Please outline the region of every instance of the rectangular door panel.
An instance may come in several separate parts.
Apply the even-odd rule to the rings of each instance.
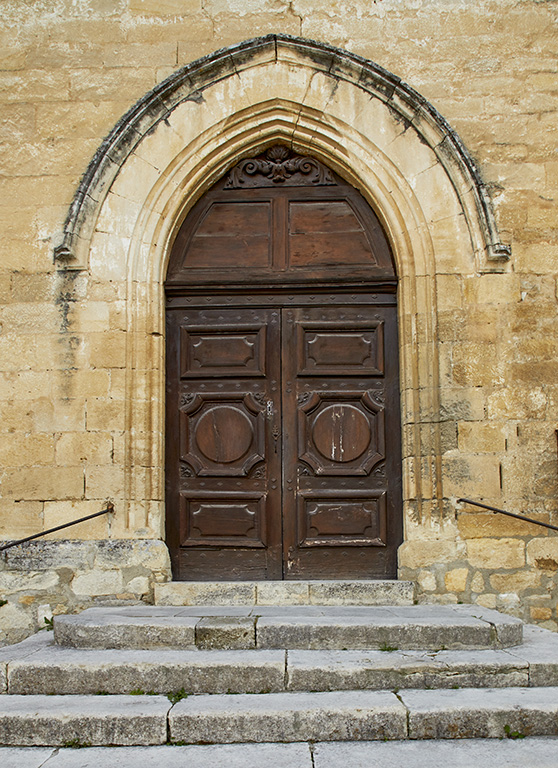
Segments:
[[[373,321],[366,323],[354,323],[350,330],[340,330],[337,321],[329,325],[326,321],[298,323],[297,351],[299,362],[299,374],[321,376],[326,375],[361,376],[365,373],[379,376],[383,374],[383,321]]]
[[[229,377],[234,376],[265,376],[265,348],[266,330],[264,326],[256,329],[252,325],[245,328],[237,327],[232,331],[203,328],[181,328],[181,378]]]
[[[267,540],[266,533],[266,495],[243,494],[202,495],[194,496],[190,494],[182,495],[180,501],[180,547],[190,546],[205,547],[211,546],[228,547],[250,547],[265,548]]]
[[[374,546],[386,546],[386,491],[366,491],[360,496],[354,491],[343,492],[339,491],[326,496],[324,491],[299,492],[298,499],[298,521],[299,547],[325,546],[330,547],[342,546],[346,547],[367,545]]]

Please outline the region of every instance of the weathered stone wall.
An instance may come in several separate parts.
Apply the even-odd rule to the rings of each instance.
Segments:
[[[454,207],[449,206],[444,244],[444,182],[431,186],[434,213],[425,214],[423,232],[436,242],[431,266],[402,277],[402,360],[406,537],[400,556],[401,576],[417,580],[421,600],[474,601],[509,611],[557,629],[558,538],[541,528],[458,506],[455,499],[464,495],[558,524],[558,477],[555,430],[558,422],[557,299],[558,244],[556,231],[558,63],[558,4],[533,0],[478,2],[443,0],[346,0],[95,0],[4,1],[0,10],[0,371],[0,537],[11,540],[102,509],[107,497],[115,501],[115,516],[97,519],[70,530],[89,554],[83,569],[77,557],[45,567],[40,557],[25,581],[13,555],[4,560],[0,572],[0,625],[12,639],[40,624],[49,611],[75,610],[91,599],[149,599],[153,581],[167,577],[168,564],[163,553],[136,576],[115,575],[122,566],[95,565],[104,541],[146,540],[153,548],[163,535],[161,424],[156,396],[161,394],[163,352],[160,295],[154,275],[131,284],[129,246],[145,201],[136,194],[137,179],[157,184],[162,172],[146,137],[101,210],[84,269],[59,269],[52,255],[81,175],[111,127],[137,99],[182,65],[216,50],[262,34],[286,33],[326,42],[371,59],[406,81],[431,102],[459,134],[490,187],[502,238],[513,245],[512,261],[489,273],[460,247]],[[294,77],[285,80],[285,97],[304,88],[300,101],[322,98],[333,116],[349,115],[361,132],[393,131],[393,152],[409,181],[409,194],[424,194],[423,156],[404,147],[412,128],[379,124],[347,87],[326,91],[318,79]],[[187,112],[192,133],[204,131],[222,104],[208,100]],[[244,108],[257,85],[237,78],[235,97]],[[166,140],[178,157],[185,134],[175,124]],[[112,576],[92,576],[89,596],[81,589],[91,571],[111,571]],[[345,156],[345,141],[337,137],[340,158]],[[365,180],[365,170],[355,168],[355,179]],[[414,343],[423,345],[421,356],[411,351]],[[221,102],[233,97],[223,88]],[[378,191],[364,190],[377,202]]]
[[[84,540],[49,541],[41,540],[9,550],[0,566],[0,590],[9,598],[2,607],[2,624],[0,628],[0,644],[18,642],[38,629],[47,629],[54,614],[80,611],[96,605],[127,604],[153,601],[154,584],[170,579],[170,564],[166,547],[162,541],[107,540],[98,541]]]

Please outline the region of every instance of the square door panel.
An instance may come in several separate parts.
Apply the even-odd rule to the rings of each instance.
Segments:
[[[299,543],[300,547],[343,546],[386,546],[386,493],[381,491],[369,493],[365,496],[354,492],[350,494],[333,494],[323,497],[317,492],[300,494],[298,502],[298,521]]]
[[[302,395],[299,399],[298,422],[298,442],[299,458],[313,469],[316,475],[344,475],[348,476],[367,475],[377,464],[385,459],[384,409],[366,393],[355,392],[337,393],[316,392],[311,395]]]
[[[264,459],[264,406],[250,394],[226,394],[193,393],[183,396],[184,403],[180,412],[180,460],[190,466],[197,476],[247,476],[251,469]]]
[[[264,547],[265,533],[264,496],[260,495],[235,494],[230,496],[222,495],[201,496],[191,495],[187,497],[183,494],[180,499],[181,537],[181,546]]]

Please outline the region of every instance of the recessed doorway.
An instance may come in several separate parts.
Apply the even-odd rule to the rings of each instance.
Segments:
[[[402,537],[400,420],[399,405],[396,279],[388,241],[374,212],[360,193],[312,156],[300,156],[280,144],[257,157],[243,159],[194,206],[180,228],[173,244],[167,279],[167,383],[166,490],[167,539],[176,580],[350,579],[395,578],[396,553]]]

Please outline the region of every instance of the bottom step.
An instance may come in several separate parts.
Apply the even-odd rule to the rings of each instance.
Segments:
[[[168,741],[177,744],[268,742],[403,740],[489,738],[500,739],[533,736],[556,736],[558,732],[558,687],[537,688],[432,690],[376,691],[344,691],[309,693],[197,695],[171,701],[166,696],[83,696],[3,695],[0,711],[0,745],[5,746],[56,746],[163,745]]]
[[[270,744],[237,744],[193,746],[126,747],[48,750],[44,748],[0,748],[0,765],[4,768],[108,768],[184,768],[189,765],[198,768],[259,768],[267,764],[288,768],[352,768],[400,768],[405,765],[414,768],[481,768],[492,765],[502,768],[557,768],[558,739],[550,738],[531,738],[518,741],[478,740],[406,742],[369,742]]]

